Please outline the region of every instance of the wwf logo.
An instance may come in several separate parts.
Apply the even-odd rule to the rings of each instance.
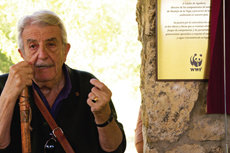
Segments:
[[[202,54],[199,54],[195,53],[194,55],[190,57],[190,64],[193,66],[195,66],[195,68],[190,68],[191,71],[201,71],[202,67],[201,69],[202,61],[203,61]]]

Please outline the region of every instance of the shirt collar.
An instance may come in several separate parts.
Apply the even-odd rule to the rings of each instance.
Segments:
[[[48,102],[38,86],[34,81],[32,84],[32,86],[37,92],[46,106],[47,108],[50,112],[53,117],[57,117],[56,116],[58,112],[60,107],[59,107],[62,100],[66,99],[69,95],[71,91],[72,87],[70,76],[68,72],[66,64],[63,64],[63,67],[62,67],[65,78],[65,84],[63,88],[59,94],[58,95],[51,109],[48,103]]]

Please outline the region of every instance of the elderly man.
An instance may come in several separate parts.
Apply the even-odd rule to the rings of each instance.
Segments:
[[[34,93],[37,92],[59,127],[63,130],[66,137],[75,152],[80,153],[102,153],[107,152],[120,153],[124,152],[126,145],[126,141],[124,131],[122,125],[117,120],[115,109],[111,101],[111,92],[106,85],[96,79],[92,74],[85,72],[71,69],[64,64],[71,45],[67,41],[67,37],[65,28],[62,22],[57,15],[49,11],[40,11],[25,17],[19,23],[19,34],[18,38],[19,46],[19,52],[24,61],[18,63],[12,66],[9,73],[1,76],[0,77],[0,152],[18,153],[21,152],[20,120],[18,100],[23,89],[28,86],[30,98],[30,103],[32,111],[31,132],[31,147],[33,153],[39,153],[51,151],[57,153],[61,153],[65,151],[52,133],[51,129],[35,104],[37,100]],[[54,141],[51,147],[47,144],[52,138]]]

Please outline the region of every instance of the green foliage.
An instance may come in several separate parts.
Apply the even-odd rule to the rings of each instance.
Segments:
[[[47,9],[56,12],[64,21],[67,30],[69,41],[71,44],[71,50],[67,59],[67,63],[74,68],[83,69],[92,72],[97,76],[106,82],[116,82],[119,80],[127,79],[132,82],[133,86],[132,91],[133,89],[135,93],[139,87],[139,78],[140,58],[139,53],[141,49],[141,46],[137,40],[137,24],[135,20],[135,10],[136,0],[129,0],[125,1],[121,0],[117,0],[112,3],[107,0],[58,0],[49,0],[45,1],[41,0],[19,0],[0,1],[0,42],[1,54],[5,54],[7,58],[12,60],[8,61],[9,65],[13,63],[17,63],[21,59],[17,51],[17,42],[16,33],[18,19],[22,16],[41,9]]]
[[[0,65],[0,72],[6,73],[9,72],[9,68],[12,64],[13,66],[13,63],[10,57],[8,57],[4,54],[1,52],[1,49],[0,51],[0,62],[1,60]]]
[[[22,60],[17,50],[17,23],[19,18],[25,15],[30,14],[35,11],[47,9],[53,11],[59,15],[64,22],[67,30],[68,40],[71,44],[71,48],[66,62],[73,68],[88,71],[92,73],[106,84],[113,92],[113,99],[115,103],[118,102],[121,110],[130,106],[138,105],[140,102],[140,95],[139,91],[140,79],[140,58],[141,44],[137,40],[137,32],[138,34],[136,19],[136,4],[137,0],[116,0],[112,1],[106,0],[6,0],[0,0],[0,71],[5,72],[9,71],[9,66]],[[133,118],[133,123],[125,126],[131,126],[135,128],[136,118]]]

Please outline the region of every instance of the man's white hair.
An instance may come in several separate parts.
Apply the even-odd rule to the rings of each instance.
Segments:
[[[64,45],[68,44],[67,43],[67,33],[64,25],[62,21],[54,12],[45,10],[41,10],[43,11],[39,11],[35,12],[31,15],[24,16],[20,21],[19,19],[18,26],[18,43],[19,49],[21,49],[24,53],[24,46],[23,42],[22,35],[24,28],[28,25],[34,25],[49,26],[57,26],[60,28],[61,32],[61,36],[63,44]]]

